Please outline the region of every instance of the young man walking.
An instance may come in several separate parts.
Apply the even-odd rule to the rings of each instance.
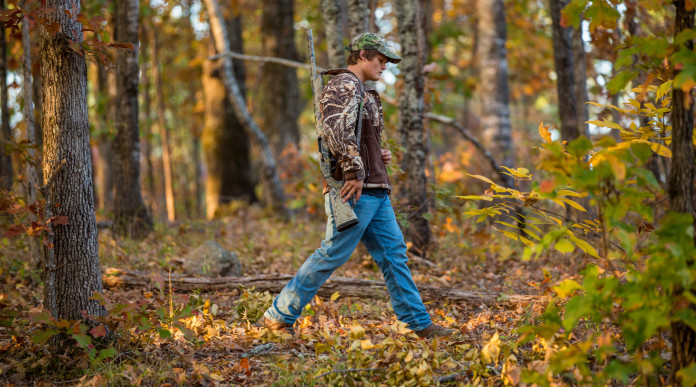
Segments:
[[[266,311],[259,324],[272,330],[293,333],[292,327],[305,306],[334,271],[348,260],[360,241],[364,244],[383,274],[395,314],[400,321],[404,322],[421,337],[449,336],[457,331],[433,324],[425,308],[407,265],[406,246],[389,199],[391,187],[386,168],[391,161],[391,152],[381,148],[381,137],[385,125],[379,96],[374,90],[364,91],[364,81],[378,81],[388,62],[397,63],[402,59],[392,52],[382,36],[372,33],[364,33],[354,38],[349,47],[348,68],[332,78],[322,93],[320,101],[323,129],[322,141],[337,161],[337,169],[333,176],[346,181],[339,194],[344,202],[350,199],[356,201],[354,211],[359,221],[357,225],[338,233],[328,200],[326,182],[324,190],[326,202],[325,206],[328,218],[326,236],[321,245],[303,264],[296,275],[273,301],[273,305]],[[356,124],[361,99],[364,105],[360,141],[356,138]]]

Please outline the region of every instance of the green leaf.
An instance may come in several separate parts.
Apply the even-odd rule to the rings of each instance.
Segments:
[[[597,252],[590,244],[585,241],[580,239],[573,236],[569,238],[581,249],[588,254],[596,258],[600,258]]]
[[[92,340],[88,335],[82,334],[73,334],[72,336],[77,342],[80,347],[87,349],[92,347]]]
[[[607,83],[607,87],[612,94],[617,93],[625,88],[628,83],[632,80],[638,75],[638,71],[620,71]]]
[[[114,347],[110,347],[104,349],[100,351],[98,356],[97,359],[99,360],[103,360],[107,358],[113,358],[117,355],[117,351]]]
[[[35,332],[31,339],[33,343],[41,345],[45,344],[50,338],[59,333],[59,331],[58,330],[47,328],[49,329],[35,331]]]
[[[557,241],[554,246],[555,249],[562,253],[570,253],[574,251],[575,249],[574,245],[569,241],[565,239],[564,239]]]
[[[677,378],[681,379],[683,387],[692,387],[696,386],[696,363],[692,363],[692,364],[682,369],[677,372]]]
[[[160,328],[158,328],[159,337],[162,339],[166,339],[171,337],[172,335],[170,331],[166,329]]]
[[[668,80],[670,81],[665,82],[658,87],[656,91],[656,99],[660,99],[667,93],[671,91],[672,85],[672,80]]]

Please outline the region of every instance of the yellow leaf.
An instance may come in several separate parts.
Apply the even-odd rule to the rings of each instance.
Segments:
[[[672,80],[670,80],[657,87],[656,94],[656,99],[658,99],[658,100],[671,90],[672,82]]]
[[[551,135],[549,131],[550,125],[544,125],[544,122],[542,121],[539,126],[539,133],[544,141],[544,142],[548,143],[552,143]]]
[[[535,245],[535,243],[528,239],[520,235],[519,236],[520,241],[522,241],[526,246],[530,247],[534,247]]]
[[[606,127],[614,129],[620,130],[623,128],[619,125],[611,121],[604,120],[604,121],[595,120],[591,120],[586,122],[587,123],[595,125],[601,127]]]
[[[352,326],[350,334],[351,338],[356,339],[358,339],[362,338],[365,334],[365,329],[358,323],[357,322],[353,322],[353,326]]]
[[[574,208],[581,211],[586,212],[587,212],[586,209],[579,204],[567,198],[560,198],[560,200]]]
[[[375,348],[375,345],[368,339],[364,340],[362,340],[360,341],[361,349],[363,350],[367,350]]]
[[[499,340],[499,336],[497,331],[489,342],[485,345],[481,351],[481,356],[482,354],[483,359],[486,364],[494,362],[497,364],[498,358],[500,353]]]
[[[494,185],[495,183],[489,179],[483,176],[479,175],[466,174],[469,176],[486,182],[490,184]]]
[[[493,229],[502,233],[507,237],[514,240],[518,240],[518,235],[514,233],[507,231],[495,228],[496,227],[492,227]]]
[[[414,355],[413,351],[409,351],[405,358],[404,357],[404,362],[407,363],[411,361],[413,359]]]
[[[585,252],[590,255],[596,258],[600,258],[597,252],[590,244],[585,241],[575,237],[571,236],[570,239],[580,248]]]
[[[672,158],[672,153],[670,149],[661,144],[657,143],[652,143],[651,141],[650,145],[651,149],[656,153],[664,157]]]
[[[215,373],[212,373],[208,375],[209,378],[213,380],[221,382],[225,380],[225,378],[224,377],[220,375]]]
[[[338,292],[334,292],[331,296],[330,299],[331,301],[335,301],[340,297],[340,293],[337,291]]]
[[[467,200],[480,200],[491,201],[494,199],[492,198],[487,196],[475,195],[466,195],[464,196],[456,196],[454,197],[459,198]]]
[[[577,290],[582,290],[582,286],[577,282],[571,279],[567,279],[562,281],[558,284],[552,287],[552,290],[556,292],[559,298],[565,298],[573,294]]]
[[[556,193],[559,195],[564,196],[584,197],[586,197],[587,195],[589,194],[585,192],[581,193],[577,193],[573,191],[567,190],[560,190]]]
[[[565,239],[564,239],[557,241],[554,246],[555,249],[562,253],[568,253],[572,252],[576,249],[575,248],[572,243]]]

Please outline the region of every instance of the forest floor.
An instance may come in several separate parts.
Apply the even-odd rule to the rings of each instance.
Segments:
[[[272,295],[251,289],[181,294],[166,285],[166,272],[181,273],[177,260],[209,239],[240,256],[244,275],[267,274],[294,274],[305,258],[320,244],[324,231],[324,218],[301,216],[286,224],[254,206],[233,211],[230,215],[213,222],[192,221],[169,225],[157,224],[157,230],[142,242],[115,238],[108,229],[100,231],[100,256],[103,269],[112,267],[150,272],[165,276],[163,286],[158,290],[140,288],[110,289],[106,291],[111,316],[107,324],[118,332],[118,338],[99,351],[105,345],[87,343],[83,352],[68,351],[57,357],[48,356],[46,344],[36,337],[47,330],[47,323],[36,319],[42,305],[39,271],[24,260],[26,245],[20,239],[4,240],[0,243],[1,282],[0,310],[5,321],[14,310],[14,323],[0,329],[0,384],[69,385],[346,385],[518,384],[523,373],[543,371],[546,348],[538,343],[519,344],[519,326],[532,323],[545,307],[544,297],[527,305],[506,302],[504,294],[542,295],[548,293],[551,285],[565,278],[572,278],[586,264],[580,256],[546,256],[530,261],[521,261],[521,249],[473,222],[456,225],[450,219],[435,228],[437,240],[427,259],[436,265],[410,264],[416,283],[486,293],[503,293],[500,302],[489,304],[453,303],[446,299],[425,302],[434,322],[460,331],[455,337],[433,340],[419,339],[395,319],[388,300],[352,298],[335,294],[330,298],[315,297],[296,325],[296,336],[278,335],[251,325],[272,301]],[[382,275],[362,245],[334,276],[379,280]]]

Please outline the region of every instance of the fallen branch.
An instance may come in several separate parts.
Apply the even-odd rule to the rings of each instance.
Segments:
[[[141,287],[155,289],[164,287],[166,282],[170,281],[175,292],[189,292],[193,291],[210,292],[253,287],[258,291],[268,291],[272,293],[279,293],[292,276],[285,274],[272,274],[238,277],[191,277],[181,274],[172,274],[169,281],[166,273],[157,274],[112,268],[108,268],[102,278],[105,288],[134,288]],[[487,305],[499,303],[508,304],[529,303],[546,299],[548,297],[529,295],[507,295],[500,293],[493,294],[473,292],[429,285],[418,286],[423,299],[432,301],[444,299],[453,302],[464,302],[478,305],[483,304]],[[377,281],[333,276],[319,289],[318,294],[322,297],[329,297],[337,291],[343,296],[386,299],[388,295],[384,281]]]
[[[303,69],[310,69],[310,65],[305,63],[300,62],[282,58],[272,57],[265,57],[242,54],[234,52],[225,52],[208,57],[208,60],[213,61],[225,57],[229,57],[240,60],[274,63],[296,68]],[[317,67],[317,72],[323,72],[325,69]]]

